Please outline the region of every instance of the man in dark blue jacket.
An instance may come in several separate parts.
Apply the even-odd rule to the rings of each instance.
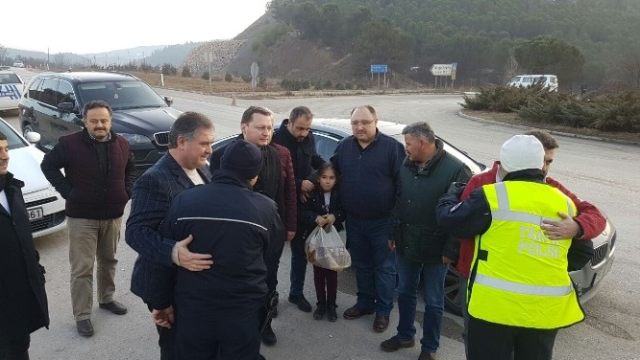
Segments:
[[[42,327],[48,327],[49,323],[48,305],[44,282],[44,269],[39,263],[39,255],[34,247],[29,218],[21,190],[24,185],[22,181],[15,179],[8,170],[9,158],[9,143],[6,135],[0,131],[0,228],[2,234],[0,238],[0,297],[0,344],[0,360],[29,360],[30,334]]]
[[[377,116],[374,108],[368,105],[354,108],[351,115],[352,136],[347,137],[339,143],[330,161],[341,176],[340,194],[347,219],[346,224],[347,237],[357,281],[357,303],[343,313],[344,319],[356,319],[366,315],[377,313],[372,328],[377,332],[382,332],[387,329],[389,322],[389,315],[393,307],[393,300],[396,279],[395,254],[388,245],[388,241],[394,237],[395,225],[392,215],[398,188],[398,174],[405,156],[405,150],[400,142],[380,132],[377,128]]]
[[[181,192],[197,185],[209,183],[211,176],[206,160],[211,153],[211,145],[214,139],[214,127],[210,119],[203,114],[194,112],[184,112],[174,123],[169,133],[169,151],[137,180],[134,186],[130,214],[127,221],[125,238],[128,245],[139,254],[134,266],[131,282],[131,291],[140,297],[149,307],[149,283],[153,269],[149,264],[154,263],[168,267],[176,265],[192,271],[199,271],[210,268],[212,255],[191,253],[186,246],[193,240],[190,235],[177,242],[162,236],[160,226],[174,197]],[[171,360],[175,358],[174,352],[175,330],[158,326],[161,360]]]
[[[194,252],[216,255],[216,260],[210,269],[199,272],[192,272],[181,268],[177,270],[164,266],[158,266],[151,279],[150,304],[156,311],[153,319],[159,326],[171,326],[174,316],[172,304],[177,307],[176,356],[180,359],[213,359],[219,354],[221,360],[256,360],[259,355],[259,310],[263,306],[268,289],[266,284],[267,270],[265,258],[271,255],[274,239],[285,236],[274,200],[252,190],[263,163],[261,151],[258,147],[244,140],[237,140],[228,145],[221,160],[221,168],[214,173],[210,184],[185,191],[175,197],[165,219],[163,227],[165,236],[174,239],[182,239],[189,235],[194,237],[190,246]],[[175,276],[175,288],[171,279]]]
[[[291,112],[289,118],[284,120],[279,128],[275,133],[272,141],[287,148],[291,154],[296,186],[296,197],[298,201],[298,218],[302,219],[302,209],[301,196],[306,199],[314,188],[314,183],[307,178],[325,162],[317,153],[315,146],[315,140],[311,132],[313,117],[311,110],[304,106],[297,106]],[[305,276],[306,272],[307,258],[305,251],[304,229],[299,229],[291,243],[291,262],[289,302],[296,304],[299,309],[305,312],[309,312],[313,309],[303,294]]]

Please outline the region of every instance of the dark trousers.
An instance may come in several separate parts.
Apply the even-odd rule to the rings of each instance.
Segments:
[[[0,339],[0,360],[29,360],[29,356],[28,351],[30,344],[30,335],[27,335],[17,340],[10,340]]]
[[[160,360],[176,360],[175,353],[176,329],[176,323],[170,329],[165,327],[157,326],[156,327],[159,336],[158,343],[160,350]],[[150,311],[152,311],[151,307],[147,304]],[[175,306],[174,307],[174,311],[176,311]]]
[[[158,343],[160,350],[161,360],[176,360],[175,352],[176,330],[175,326],[169,329],[161,326],[156,326],[159,337]]]
[[[470,316],[469,318],[468,341],[468,360],[510,360],[513,352],[514,355],[513,360],[551,360],[553,348],[558,329],[547,330],[533,329],[501,325],[480,320]]]
[[[307,255],[305,251],[305,243],[306,239],[303,238],[303,234],[307,231],[302,230],[297,232],[296,236],[290,244],[291,250],[290,286],[289,295],[302,295],[303,293],[307,264]]]
[[[334,304],[336,300],[337,288],[337,271],[332,270],[319,267],[314,265],[313,267],[314,273],[314,282],[318,303],[333,302]]]
[[[193,314],[186,314],[182,311],[180,319],[180,326],[177,330],[176,343],[176,354],[178,360],[209,360],[213,359],[228,360],[254,360],[259,359],[260,338],[259,333],[259,315],[257,311],[249,315],[233,317],[214,321],[205,321],[196,310]]]
[[[267,268],[267,275],[266,282],[269,290],[275,290],[278,283],[278,272],[280,260],[283,251],[284,245],[284,241],[282,241],[281,244],[278,244],[278,249],[272,253],[269,257],[265,259],[265,264]]]

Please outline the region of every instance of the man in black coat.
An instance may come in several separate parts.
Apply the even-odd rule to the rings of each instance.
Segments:
[[[289,118],[284,120],[279,128],[275,133],[272,141],[287,148],[291,154],[296,184],[296,197],[298,201],[298,217],[301,218],[301,196],[306,198],[314,188],[313,182],[307,179],[313,171],[318,169],[325,161],[318,155],[315,146],[315,140],[311,132],[313,117],[311,110],[304,106],[299,106],[292,109]],[[299,229],[291,243],[291,262],[289,302],[296,304],[299,309],[305,312],[309,312],[313,309],[303,294],[304,284],[307,262],[307,257],[305,251],[304,229]]]
[[[34,246],[29,219],[21,189],[25,183],[15,178],[8,172],[9,148],[6,135],[0,132],[0,227],[2,234],[0,238],[0,299],[0,360],[29,360],[28,350],[30,343],[30,334],[42,327],[48,327],[49,323],[48,306],[44,283],[44,269],[39,263],[39,255]]]
[[[194,272],[181,268],[176,269],[152,263],[156,268],[150,280],[150,305],[155,309],[154,320],[159,326],[171,326],[174,320],[173,303],[177,306],[176,358],[181,359],[213,359],[219,352],[220,360],[254,360],[258,358],[260,342],[259,329],[259,311],[263,305],[268,291],[266,258],[271,256],[278,239],[284,237],[284,230],[274,201],[266,196],[251,190],[263,165],[262,153],[258,147],[244,140],[236,140],[226,147],[219,170],[214,172],[211,183],[183,191],[174,198],[163,224],[164,237],[180,240],[192,234],[191,250],[198,253],[215,255],[215,260],[210,269]],[[176,280],[175,287],[170,279],[174,276]]]

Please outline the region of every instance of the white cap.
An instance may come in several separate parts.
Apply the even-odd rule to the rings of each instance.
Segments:
[[[504,143],[501,148],[500,159],[500,165],[506,172],[513,172],[528,169],[537,169],[541,170],[543,166],[545,153],[543,146],[539,140],[534,136],[530,135],[515,135]]]

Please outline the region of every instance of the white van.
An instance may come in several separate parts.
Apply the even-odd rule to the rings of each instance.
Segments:
[[[534,84],[542,84],[551,91],[558,91],[558,81],[556,75],[532,75],[527,74],[523,75],[518,75],[514,77],[509,81],[508,86],[516,86],[525,87],[530,86]]]
[[[18,109],[18,104],[24,90],[24,82],[16,73],[6,70],[0,70],[0,111]]]

